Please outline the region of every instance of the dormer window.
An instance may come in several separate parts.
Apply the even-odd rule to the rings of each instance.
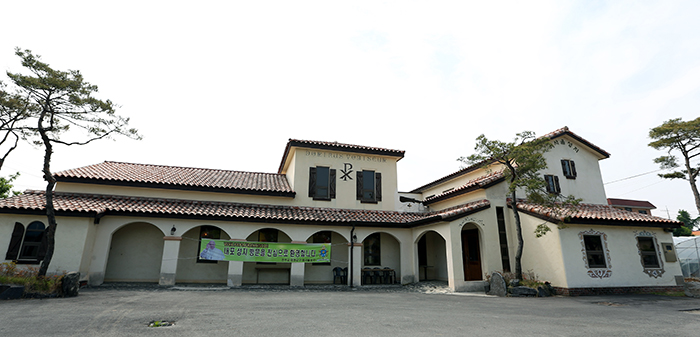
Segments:
[[[564,176],[568,179],[576,179],[577,174],[576,171],[575,164],[573,160],[563,159],[561,162],[563,173]]]
[[[382,200],[381,191],[381,173],[367,170],[357,171],[357,199],[364,203],[375,203]]]
[[[328,167],[317,166],[319,167],[310,167],[309,188],[309,196],[315,200],[329,200],[336,197],[335,189],[336,171],[335,169],[331,169]]]

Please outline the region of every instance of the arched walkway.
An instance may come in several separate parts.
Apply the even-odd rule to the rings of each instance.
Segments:
[[[200,238],[203,237],[213,239],[229,240],[229,236],[226,232],[215,226],[198,226],[189,230],[182,235],[182,240],[180,244],[177,267],[176,283],[186,283],[190,282],[209,283],[227,283],[228,261],[216,261],[199,259],[200,245]]]
[[[291,263],[257,262],[243,262],[243,284],[290,284],[290,275]],[[264,242],[292,243],[290,237],[283,231],[276,228],[262,228],[250,234],[245,241]]]
[[[310,263],[305,265],[304,276],[304,284],[330,284],[334,282],[333,273],[333,269],[337,267],[344,268],[348,268],[348,241],[340,234],[333,231],[318,231],[312,235],[307,239],[307,243],[326,243],[330,245],[331,251],[331,263]]]
[[[161,264],[164,244],[162,231],[152,224],[140,222],[126,225],[122,227],[113,233],[110,244],[110,249],[106,266],[105,277],[106,282],[159,282]]]
[[[446,243],[443,237],[436,232],[431,230],[426,232],[420,237],[416,243],[417,246],[419,281],[434,280],[448,281],[448,273],[446,247]]]
[[[401,271],[401,250],[400,243],[393,235],[383,232],[376,232],[367,236],[362,242],[362,253],[361,255],[362,269],[384,269],[386,268],[393,269],[397,280],[400,279]],[[367,284],[380,282],[376,276],[373,278],[371,273],[363,273],[362,280],[362,284]]]

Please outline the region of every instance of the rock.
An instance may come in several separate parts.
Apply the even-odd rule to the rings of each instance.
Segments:
[[[70,272],[63,277],[62,282],[62,291],[64,297],[74,297],[78,296],[79,287],[79,283],[80,273],[78,272]]]
[[[510,286],[513,287],[518,287],[520,284],[520,280],[518,279],[514,279],[510,281]]]
[[[24,286],[14,285],[11,285],[7,286],[3,286],[4,290],[0,292],[0,300],[20,299],[22,296],[24,292]]]
[[[493,295],[503,297],[507,296],[507,289],[505,280],[501,274],[497,272],[494,272],[491,277],[490,280],[489,290],[486,294]]]
[[[689,297],[700,297],[700,282],[694,282],[690,281],[692,282],[685,282],[684,285],[685,295]]]
[[[545,286],[538,286],[537,291],[537,297],[549,297],[553,295]]]
[[[513,287],[511,290],[511,296],[516,297],[533,297],[537,296],[538,292],[536,289],[528,288],[530,287],[520,286],[516,286],[518,287]]]

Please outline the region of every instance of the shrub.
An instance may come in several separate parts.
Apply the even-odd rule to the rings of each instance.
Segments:
[[[61,294],[61,282],[65,272],[59,275],[54,275],[43,277],[38,277],[38,268],[36,267],[29,266],[25,268],[17,268],[16,262],[6,262],[1,264],[0,265],[0,284],[12,284],[25,286],[24,293],[57,294]]]

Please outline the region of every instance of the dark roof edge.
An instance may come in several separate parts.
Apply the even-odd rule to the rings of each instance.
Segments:
[[[581,143],[585,145],[589,148],[600,154],[605,158],[609,158],[610,154],[588,141],[568,130],[568,127],[566,130],[561,133],[560,134],[549,137],[551,140],[567,135]]]
[[[424,205],[428,205],[462,195],[477,190],[481,189],[485,189],[502,182],[505,181],[505,177],[501,177],[487,184],[482,186],[476,183],[474,186],[460,190],[452,191],[442,195],[442,196],[427,200],[423,202]]]
[[[567,219],[563,221],[565,224],[586,225],[600,225],[615,226],[638,227],[675,228],[679,228],[682,226],[677,223],[665,223],[657,222],[635,221],[606,220],[596,219],[585,219],[576,218],[572,219]],[[518,209],[518,211],[537,218],[556,224],[563,222],[558,219],[546,216],[526,210]],[[509,204],[507,204],[509,208],[513,207]]]
[[[412,190],[408,193],[420,193],[427,189],[438,185],[444,182],[449,180],[463,175],[476,170],[482,167],[490,161],[483,161],[478,163],[477,163],[462,169],[458,171],[441,178]]]
[[[274,196],[295,198],[296,192],[289,192],[266,190],[238,189],[230,188],[216,188],[200,186],[196,186],[176,184],[152,183],[146,182],[124,181],[87,178],[61,177],[60,176],[55,178],[57,182],[83,183],[90,184],[94,184],[114,186],[122,186],[148,188],[153,188],[175,190],[190,191],[207,192],[228,193],[254,195]]]
[[[304,142],[292,139],[290,139],[285,148],[284,154],[277,173],[281,174],[290,151],[291,147],[295,147],[317,149],[329,150],[341,152],[356,153],[378,155],[394,157],[403,158],[405,151],[384,149],[373,149],[367,148],[357,145],[351,145],[363,148],[355,149],[323,144],[317,144]],[[348,146],[352,144],[344,144]]]

